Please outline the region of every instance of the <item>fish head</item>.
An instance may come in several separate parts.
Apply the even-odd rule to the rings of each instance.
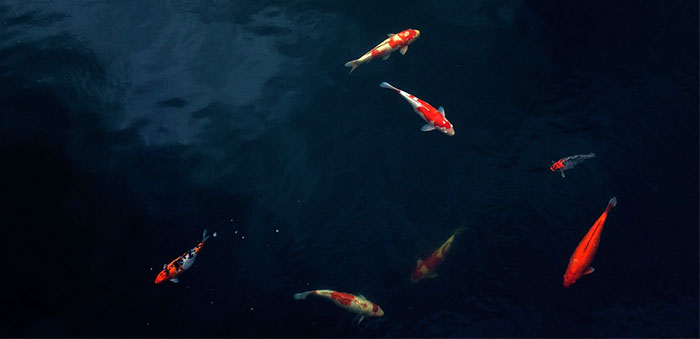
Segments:
[[[409,44],[416,40],[420,35],[420,31],[415,29],[407,29],[399,34],[402,40],[406,41]]]
[[[169,278],[168,274],[166,270],[162,270],[158,275],[155,280],[155,284],[160,284],[164,282],[169,280]]]
[[[434,125],[439,131],[450,136],[454,136],[455,134],[454,128],[452,124],[448,121],[444,119],[440,121],[436,121]]]
[[[412,34],[413,36],[411,40],[413,40],[417,39],[420,35],[420,31],[415,29],[411,29],[411,30],[413,34]]]
[[[372,316],[380,317],[384,315],[384,312],[379,305],[375,304],[373,304],[372,311]]]
[[[556,161],[558,162],[554,162],[550,167],[551,172],[552,171],[556,171],[562,169],[564,166],[562,162],[560,161]]]
[[[576,282],[576,278],[568,272],[564,275],[563,282],[563,287],[568,288]]]
[[[424,277],[424,275],[419,265],[413,272],[410,279],[412,283],[415,283],[423,279]]]

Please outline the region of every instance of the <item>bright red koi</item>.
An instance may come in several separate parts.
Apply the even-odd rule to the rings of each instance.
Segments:
[[[576,248],[570,259],[563,281],[563,286],[568,288],[584,275],[592,273],[595,269],[590,266],[598,249],[601,233],[609,212],[618,203],[614,196],[610,200],[605,210],[580,242]]]

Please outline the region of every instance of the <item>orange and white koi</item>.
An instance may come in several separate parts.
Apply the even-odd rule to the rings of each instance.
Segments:
[[[455,133],[453,125],[446,119],[445,110],[441,105],[438,109],[436,109],[428,103],[418,98],[413,95],[395,87],[386,82],[381,82],[380,87],[394,90],[400,94],[413,108],[416,113],[423,118],[426,123],[420,130],[425,132],[438,129],[437,130],[452,137]]]
[[[581,154],[565,157],[555,162],[549,167],[552,172],[559,171],[564,179],[565,176],[564,171],[571,169],[576,165],[584,161],[584,160],[591,159],[596,157],[595,153],[591,153],[587,154]]]
[[[567,288],[576,282],[580,277],[594,272],[595,268],[590,266],[598,249],[601,233],[609,212],[612,208],[617,205],[617,199],[614,197],[610,199],[605,211],[602,214],[579,243],[571,257],[563,279],[563,286]]]
[[[350,74],[360,65],[369,62],[374,59],[381,58],[386,61],[394,51],[398,50],[403,56],[407,52],[408,46],[416,40],[420,35],[420,30],[408,29],[396,34],[388,34],[389,38],[386,39],[358,59],[350,61],[345,64],[345,67],[351,67]]]
[[[179,281],[178,276],[182,274],[185,271],[192,267],[198,254],[199,254],[205,242],[211,237],[207,235],[207,230],[205,229],[202,236],[202,241],[196,246],[172,261],[168,264],[164,264],[162,270],[155,279],[155,284],[159,284],[168,280],[174,283],[178,283]],[[216,237],[218,233],[213,233],[212,236]]]
[[[327,298],[334,302],[337,305],[351,312],[361,315],[358,323],[362,321],[365,316],[376,317],[380,317],[384,315],[384,311],[376,304],[368,300],[362,295],[357,296],[342,292],[338,292],[331,290],[313,290],[300,293],[294,294],[293,298],[296,300],[301,300],[306,299],[307,296],[312,295],[316,295]]]
[[[456,235],[462,233],[465,229],[464,227],[460,227],[435,251],[427,258],[425,260],[417,259],[416,267],[411,276],[411,282],[415,283],[425,278],[433,278],[438,275],[434,272],[441,264],[444,260],[446,255],[449,251]]]

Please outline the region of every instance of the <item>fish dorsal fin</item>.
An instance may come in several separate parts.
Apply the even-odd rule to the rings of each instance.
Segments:
[[[444,109],[441,105],[438,109],[438,110],[443,117],[446,117],[446,114]]]
[[[416,262],[417,266],[420,266],[423,262],[423,260],[421,259],[417,259],[417,264]]]
[[[392,37],[396,34],[392,33],[387,34],[388,37]]]
[[[388,58],[392,55],[389,53],[388,53],[383,57],[381,58],[384,60],[390,59]]]
[[[587,275],[592,273],[596,270],[595,269],[594,267],[589,267],[584,273],[584,275]]]
[[[167,264],[163,264],[163,269],[164,271],[167,267]]]
[[[399,51],[402,55],[405,55],[408,49],[408,48],[407,44],[406,46],[401,47]]]

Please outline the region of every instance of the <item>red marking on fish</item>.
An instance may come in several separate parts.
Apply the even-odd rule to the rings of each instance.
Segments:
[[[331,298],[346,306],[351,304],[354,299],[355,301],[355,297],[351,294],[341,292],[337,292],[333,291],[335,292],[331,292]]]

